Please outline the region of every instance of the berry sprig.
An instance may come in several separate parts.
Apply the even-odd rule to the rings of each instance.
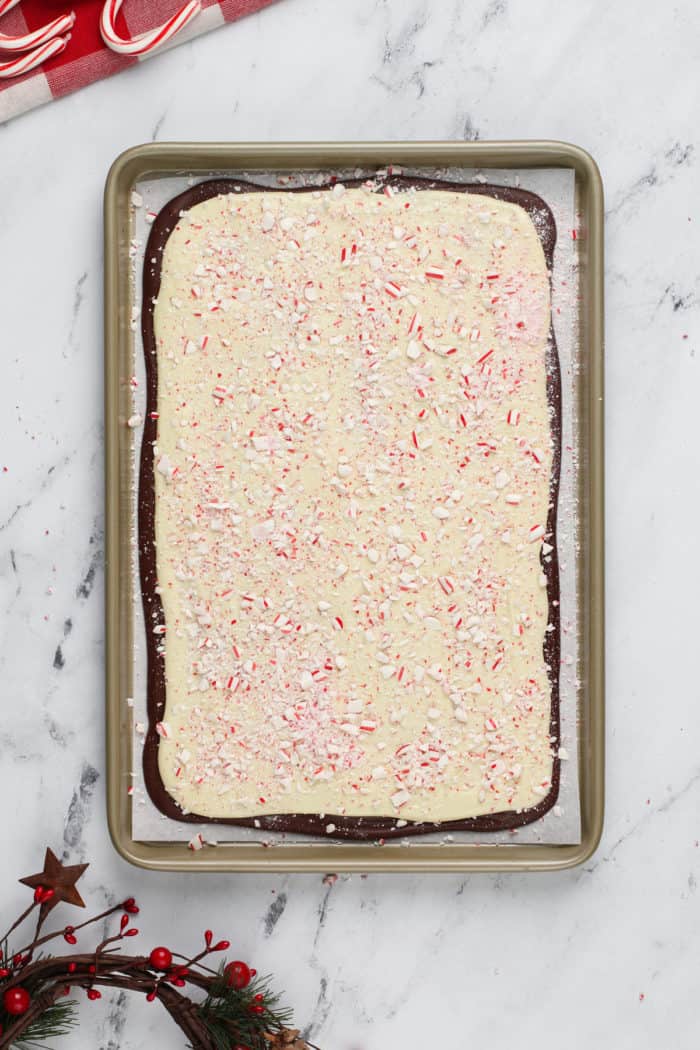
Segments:
[[[207,929],[204,934],[205,945],[204,950],[180,963],[174,964],[174,956],[169,948],[162,946],[153,948],[149,956],[149,962],[154,970],[161,971],[153,987],[146,997],[148,1001],[152,1001],[156,998],[158,984],[162,981],[167,981],[176,987],[184,987],[191,968],[199,963],[209,955],[226,950],[230,947],[230,942],[224,939],[212,944],[213,932]]]

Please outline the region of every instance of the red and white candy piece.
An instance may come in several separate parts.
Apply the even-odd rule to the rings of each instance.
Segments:
[[[15,7],[21,0],[0,0],[0,17]]]
[[[67,45],[69,36],[53,38],[36,49],[8,62],[0,63],[0,79],[6,79],[19,76],[29,71],[48,59],[62,52]]]
[[[118,53],[128,55],[138,55],[150,53],[170,40],[201,12],[201,0],[189,0],[178,12],[162,25],[132,38],[124,38],[117,33],[115,26],[117,16],[124,0],[106,0],[100,20],[100,30],[103,41],[110,49]]]
[[[0,33],[0,50],[11,52],[26,52],[64,34],[71,29],[75,22],[75,13],[71,12],[55,19],[41,28],[22,35],[11,36]]]

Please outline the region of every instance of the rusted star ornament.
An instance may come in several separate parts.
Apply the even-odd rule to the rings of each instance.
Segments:
[[[58,903],[63,902],[84,908],[85,904],[76,887],[77,882],[88,868],[89,864],[63,865],[50,848],[46,848],[44,871],[18,880],[23,884],[35,890],[39,895],[37,899],[41,901],[41,911],[44,918]],[[42,890],[46,894],[42,900]]]

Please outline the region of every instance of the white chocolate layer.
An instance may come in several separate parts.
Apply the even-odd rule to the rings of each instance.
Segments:
[[[183,215],[164,251],[161,288],[154,314],[159,380],[155,489],[158,578],[164,610],[167,700],[158,759],[165,787],[183,808],[211,818],[306,813],[443,821],[529,808],[542,800],[552,784],[551,689],[542,652],[549,608],[540,560],[550,502],[552,430],[546,391],[545,354],[550,317],[548,275],[538,234],[524,209],[486,197],[448,190],[405,191],[389,196],[360,188],[317,191],[232,193],[195,206]]]

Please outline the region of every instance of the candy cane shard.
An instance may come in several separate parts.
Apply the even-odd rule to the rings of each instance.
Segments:
[[[0,0],[0,17],[14,8],[21,0]]]
[[[76,17],[74,11],[57,18],[39,29],[17,36],[10,36],[0,33],[0,50],[11,52],[23,52],[28,51],[64,34],[73,27]],[[0,8],[0,15],[4,12]]]
[[[70,37],[66,36],[52,39],[39,47],[11,61],[0,64],[0,79],[6,79],[19,76],[29,71],[48,59],[62,52],[65,48]]]
[[[124,0],[106,0],[100,20],[100,32],[105,45],[117,53],[127,55],[138,55],[150,53],[170,40],[201,12],[201,0],[189,0],[177,13],[161,26],[131,38],[123,38],[116,32],[115,21]]]

